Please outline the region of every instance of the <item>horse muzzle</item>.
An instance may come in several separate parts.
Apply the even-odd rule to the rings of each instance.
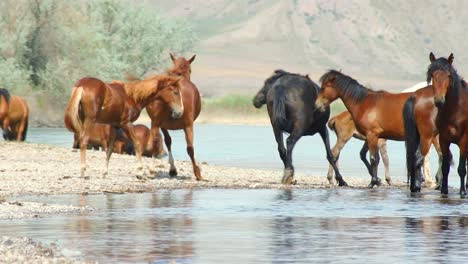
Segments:
[[[254,97],[253,102],[254,107],[258,109],[259,107],[260,109],[262,105],[266,103],[266,100],[264,95],[262,94],[263,95],[258,95]]]
[[[179,119],[183,114],[183,110],[181,109],[177,110],[173,110],[171,113],[171,117],[174,119]]]
[[[445,102],[445,97],[436,97],[435,96],[434,101],[435,106],[439,108],[443,106]]]
[[[325,103],[320,100],[316,100],[315,104],[316,110],[320,111],[321,112],[325,112],[326,109],[325,104]]]

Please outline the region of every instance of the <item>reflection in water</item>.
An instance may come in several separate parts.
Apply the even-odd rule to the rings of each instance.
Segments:
[[[421,198],[413,198],[403,191],[383,189],[374,191],[345,189],[335,190],[165,190],[153,194],[97,195],[80,196],[66,195],[55,197],[32,197],[31,200],[93,206],[98,209],[91,214],[73,215],[15,221],[0,221],[2,235],[28,236],[47,242],[57,242],[65,248],[78,250],[89,259],[96,259],[105,263],[122,262],[167,263],[171,261],[178,263],[337,263],[362,263],[363,258],[369,263],[435,262],[454,263],[468,258],[466,249],[468,218],[468,201],[463,199],[440,199],[438,195],[426,193]]]

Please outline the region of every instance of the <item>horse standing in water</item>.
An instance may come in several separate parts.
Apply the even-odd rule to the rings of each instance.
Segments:
[[[3,136],[5,140],[25,141],[28,128],[29,109],[27,104],[25,100],[18,96],[11,96],[7,89],[0,88],[0,126],[3,131]]]
[[[161,129],[164,135],[164,140],[168,151],[170,167],[169,174],[171,177],[177,176],[177,170],[175,166],[171,148],[172,140],[168,130],[184,130],[187,147],[187,152],[191,160],[195,177],[197,181],[202,180],[200,169],[196,162],[195,158],[193,142],[193,125],[201,110],[201,99],[197,88],[191,80],[191,63],[195,60],[195,55],[188,60],[182,57],[177,58],[172,54],[170,54],[171,59],[175,65],[166,71],[170,76],[182,76],[181,85],[181,96],[184,107],[182,117],[175,116],[170,106],[162,100],[156,100],[152,102],[146,107],[148,115],[151,119],[151,130],[153,137],[154,144],[153,149],[153,157],[157,156],[155,151],[161,148],[160,132],[159,129]]]
[[[365,137],[357,131],[356,127],[352,118],[351,113],[347,111],[344,111],[336,115],[328,120],[328,127],[333,131],[334,131],[337,137],[337,141],[332,150],[333,155],[338,167],[338,161],[341,150],[352,137],[365,141]],[[389,169],[389,162],[386,144],[386,139],[379,139],[378,146],[384,164],[385,172],[385,178],[388,184],[391,180]],[[432,186],[433,183],[430,171],[430,151],[424,158],[423,169],[424,175],[427,185]],[[427,82],[422,82],[403,90],[402,93],[413,92],[427,86]],[[439,168],[436,175],[437,183],[439,183],[441,178],[441,167],[442,155],[436,143],[435,145],[439,155]],[[328,172],[328,179],[332,179],[334,170],[330,164]],[[359,153],[362,160],[366,158],[367,151]]]
[[[294,168],[292,164],[292,154],[294,146],[301,137],[307,135],[312,135],[319,133],[324,143],[328,160],[335,170],[336,174],[336,179],[339,186],[348,186],[344,180],[335,164],[330,148],[328,131],[326,126],[330,113],[329,106],[322,112],[316,110],[313,103],[318,95],[319,88],[309,77],[291,73],[281,70],[276,70],[272,76],[265,80],[263,88],[257,93],[252,102],[257,109],[266,103],[268,112],[278,146],[278,152],[285,166],[282,182],[284,184],[294,184]],[[283,131],[290,134],[286,141],[287,149],[284,147],[283,138]],[[329,179],[330,183],[333,184],[333,180]]]
[[[377,174],[378,163],[380,159],[378,151],[378,139],[381,138],[401,141],[405,139],[405,132],[402,113],[405,101],[412,95],[425,98],[431,102],[434,93],[431,86],[420,89],[413,93],[403,93],[395,94],[383,91],[374,91],[363,86],[352,78],[336,70],[330,70],[320,78],[322,85],[315,104],[317,108],[322,111],[326,111],[327,107],[335,100],[339,98],[343,101],[347,109],[352,115],[357,131],[366,137],[366,141],[361,152],[370,151],[370,164],[364,156],[363,161],[367,168],[372,178],[368,187],[371,188],[376,185],[381,185],[381,181]],[[431,122],[431,116],[418,116],[427,122]],[[434,145],[438,143],[434,136],[433,141]]]
[[[430,59],[431,63],[428,68],[427,75],[428,82],[432,79],[433,84],[434,98],[433,102],[438,108],[438,112],[436,121],[436,125],[439,135],[440,145],[443,156],[442,163],[442,173],[441,194],[448,194],[448,177],[452,155],[449,147],[453,143],[459,146],[460,152],[458,168],[458,172],[460,179],[460,195],[466,195],[466,187],[465,180],[467,167],[468,143],[468,85],[458,74],[452,65],[454,58],[452,53],[447,59],[443,57],[436,59],[433,53],[430,53]],[[415,135],[421,138],[416,137],[408,138],[407,143],[420,143],[421,147],[408,155],[408,166],[413,165],[411,177],[411,191],[420,192],[420,175],[417,170],[418,166],[418,152],[423,152],[423,143],[427,136],[418,129],[424,128],[417,119],[413,121],[417,128]],[[430,109],[421,109],[428,114],[432,112]],[[416,105],[413,109],[417,110]]]
[[[88,144],[90,131],[95,123],[110,124],[112,127],[109,137],[106,162],[106,171],[103,176],[108,174],[109,159],[113,151],[117,128],[122,128],[135,145],[136,153],[138,164],[138,174],[142,173],[143,168],[141,159],[142,147],[136,137],[132,123],[137,119],[140,113],[141,109],[154,99],[159,98],[167,103],[171,108],[175,117],[181,116],[183,109],[180,94],[180,78],[168,76],[158,76],[156,75],[141,81],[127,83],[119,82],[114,82],[107,84],[95,78],[84,78],[79,80],[75,85],[69,102],[66,109],[64,119],[65,125],[70,131],[80,134],[81,164],[81,176],[84,177],[86,168],[86,148]]]

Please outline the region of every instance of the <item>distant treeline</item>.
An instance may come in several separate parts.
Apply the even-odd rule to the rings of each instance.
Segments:
[[[150,8],[136,4],[134,1],[106,0],[88,0],[74,1],[52,0],[1,0],[0,8],[0,87],[4,87],[18,94],[43,96],[47,95],[57,106],[66,104],[73,85],[78,79],[87,76],[94,76],[106,81],[117,79],[123,79],[127,76],[143,77],[148,72],[165,68],[163,64],[169,60],[168,51],[179,53],[191,50],[196,40],[195,34],[187,22],[168,16],[163,16]]]

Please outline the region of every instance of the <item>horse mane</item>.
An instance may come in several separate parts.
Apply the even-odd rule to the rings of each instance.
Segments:
[[[458,97],[460,92],[460,89],[466,85],[465,81],[460,77],[455,69],[450,62],[445,58],[441,57],[432,62],[428,67],[427,73],[426,75],[427,79],[426,80],[428,84],[429,84],[432,79],[432,75],[437,71],[446,71],[450,72],[451,78],[451,80],[450,85],[452,89],[449,89],[449,93],[453,96]]]
[[[344,96],[350,97],[358,102],[362,101],[368,94],[371,90],[365,87],[358,82],[354,79],[336,70],[330,70],[320,77],[320,83],[330,82],[334,83],[336,88],[340,90]]]
[[[9,102],[10,100],[11,95],[10,94],[8,90],[4,88],[0,88],[0,96],[4,96],[6,101]]]
[[[144,101],[154,94],[158,90],[168,84],[172,81],[175,83],[181,79],[166,75],[153,75],[143,80],[138,80],[130,82],[124,83],[124,87],[127,94],[135,100],[135,102],[140,102]],[[153,88],[157,85],[157,89]]]

